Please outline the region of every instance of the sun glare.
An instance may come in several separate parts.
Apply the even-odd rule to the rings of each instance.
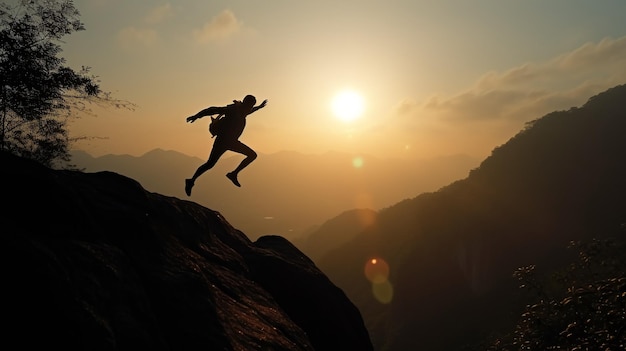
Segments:
[[[352,121],[360,117],[363,112],[364,108],[364,103],[363,99],[361,95],[354,91],[348,90],[338,92],[335,96],[332,102],[332,110],[335,116],[339,119],[343,121],[348,122]]]

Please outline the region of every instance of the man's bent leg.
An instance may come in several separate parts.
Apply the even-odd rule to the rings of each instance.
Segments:
[[[245,144],[239,142],[231,148],[232,151],[240,153],[246,155],[246,158],[243,160],[241,162],[234,171],[231,172],[226,175],[235,185],[239,187],[241,186],[237,179],[238,173],[246,167],[251,163],[257,158],[257,153]]]

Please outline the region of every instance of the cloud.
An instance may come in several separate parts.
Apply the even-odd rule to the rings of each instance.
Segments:
[[[436,150],[442,154],[461,152],[476,155],[487,156],[494,146],[500,145],[524,128],[526,123],[542,117],[550,112],[565,110],[583,105],[589,98],[615,86],[626,83],[626,37],[615,39],[606,38],[598,42],[585,44],[571,51],[540,62],[528,62],[501,72],[487,72],[466,89],[452,95],[439,94],[419,100],[405,99],[394,107],[394,123],[386,123],[386,128],[399,131],[397,140],[412,146],[411,150],[416,153],[420,150]]]
[[[170,17],[174,16],[174,11],[169,3],[152,8],[143,19],[145,26],[129,26],[119,31],[117,40],[125,48],[144,47],[142,48],[152,47],[159,42],[160,37],[155,27]],[[202,44],[215,41],[224,40],[237,34],[243,30],[243,23],[237,19],[232,11],[228,10],[224,10],[208,22],[201,28],[193,31],[193,36],[196,41]]]
[[[132,27],[128,27],[119,31],[117,38],[119,43],[124,47],[127,48],[139,46],[144,47],[150,47],[154,45],[158,42],[158,35],[156,31],[151,29],[143,29]]]
[[[508,71],[501,73],[493,72],[489,72],[479,79],[476,83],[474,89],[487,90],[496,88],[500,86],[511,86],[525,84],[539,78],[541,73],[542,69],[535,64],[526,63],[520,66],[508,70]]]
[[[558,65],[562,70],[569,71],[576,69],[587,69],[599,66],[609,66],[620,65],[623,67],[626,60],[626,36],[618,39],[614,39],[606,38],[598,43],[588,43],[573,51],[563,55],[554,60],[554,64]]]
[[[527,63],[502,72],[489,72],[482,76],[468,89],[453,96],[446,97],[441,95],[433,96],[414,106],[406,106],[406,101],[396,112],[411,110],[422,118],[432,118],[442,122],[461,122],[470,123],[490,120],[511,121],[516,123],[533,120],[553,111],[566,109],[584,104],[588,98],[609,88],[626,82],[626,36],[618,39],[604,39],[596,43],[588,43],[570,52],[565,53],[545,62]]]
[[[143,48],[152,47],[159,41],[159,36],[157,31],[152,26],[161,23],[165,20],[173,15],[173,11],[170,4],[168,3],[152,8],[142,20],[149,26],[142,28],[131,26],[124,28],[118,32],[117,38],[122,47],[126,48],[143,47]]]
[[[193,31],[194,38],[200,43],[204,43],[226,39],[241,31],[242,23],[237,19],[232,11],[228,10],[224,10],[201,28]]]
[[[155,24],[163,22],[166,19],[173,16],[173,11],[170,4],[166,2],[166,4],[161,5],[154,8],[148,13],[144,19],[145,22],[149,24]]]
[[[405,99],[395,106],[395,110],[398,114],[405,115],[410,113],[416,109],[417,105],[416,101],[413,99]]]

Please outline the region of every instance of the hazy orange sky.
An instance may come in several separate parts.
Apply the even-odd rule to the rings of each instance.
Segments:
[[[72,123],[72,136],[104,137],[78,143],[76,147],[97,156],[108,154],[140,155],[155,148],[173,150],[206,159],[212,142],[207,131],[209,117],[189,125],[184,118],[210,105],[224,105],[249,93],[269,101],[267,107],[250,116],[242,140],[262,154],[288,150],[319,154],[331,150],[387,157],[426,157],[462,153],[483,158],[522,129],[525,123],[551,112],[581,105],[591,96],[626,81],[626,1],[552,0],[503,1],[499,0],[451,0],[429,1],[412,0],[310,1],[288,0],[244,1],[159,1],[75,0],[86,29],[66,37],[62,55],[75,70],[88,65],[99,78],[103,89],[138,105],[134,111],[114,109],[96,110],[98,117],[86,116]],[[349,123],[334,116],[331,104],[335,95],[348,88],[363,98],[363,114]]]

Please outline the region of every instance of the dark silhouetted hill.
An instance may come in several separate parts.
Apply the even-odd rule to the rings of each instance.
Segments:
[[[376,349],[387,350],[458,350],[510,328],[516,323],[524,303],[517,294],[518,288],[511,275],[519,266],[536,265],[546,274],[561,268],[573,259],[566,247],[570,241],[609,237],[624,241],[623,226],[626,220],[626,85],[621,85],[591,98],[584,106],[551,113],[527,124],[526,128],[497,149],[465,178],[431,193],[425,193],[379,211],[376,223],[361,232],[351,241],[316,261],[321,269],[343,289],[362,312]],[[393,297],[388,305],[381,303],[372,295],[373,287],[363,275],[363,265],[372,257],[384,258],[390,265],[389,280],[393,289]],[[331,238],[333,233],[325,232]]]
[[[305,235],[298,239],[293,240],[294,245],[301,249],[310,258],[315,261],[330,251],[352,240],[362,231],[377,222],[377,212],[370,209],[353,209],[345,212],[329,220]],[[341,232],[341,236],[336,234]]]
[[[432,191],[467,176],[468,172],[479,164],[479,160],[467,156],[459,155],[423,160],[383,159],[362,155],[331,152],[315,155],[286,151],[270,154],[263,154],[240,175],[242,188],[234,187],[224,175],[233,170],[241,159],[240,155],[226,154],[214,168],[197,180],[191,199],[184,194],[184,179],[189,177],[204,160],[173,151],[153,150],[139,157],[127,155],[107,155],[95,158],[83,152],[74,151],[72,163],[88,172],[111,171],[136,179],[148,190],[193,201],[220,212],[237,228],[243,231],[252,239],[268,234],[281,235],[290,240],[300,237],[312,228],[345,211],[358,208],[380,209],[427,191]]]
[[[359,312],[340,289],[329,281],[313,262],[284,238],[277,236],[264,236],[253,242],[242,232],[234,229],[220,213],[191,202],[146,191],[137,181],[111,172],[89,173],[51,170],[33,162],[1,152],[3,198],[1,243],[3,295],[3,343],[15,349],[120,350],[372,350],[372,345]]]

